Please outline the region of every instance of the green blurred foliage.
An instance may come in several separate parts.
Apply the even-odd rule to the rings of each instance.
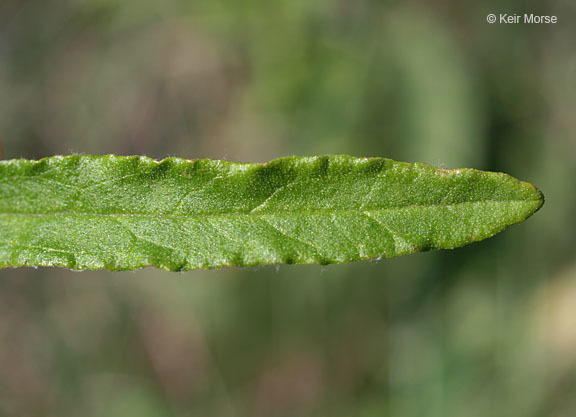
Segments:
[[[84,153],[221,158],[257,162],[281,156],[343,153],[425,162],[449,168],[464,167],[503,171],[539,186],[548,200],[536,217],[489,240],[453,251],[431,252],[392,260],[333,266],[287,266],[174,274],[148,269],[130,273],[74,272],[59,269],[0,271],[0,415],[13,416],[395,416],[573,416],[576,408],[576,283],[574,179],[576,175],[576,12],[570,2],[426,2],[343,1],[181,0],[2,0],[0,7],[0,137],[5,158],[37,158],[54,154]],[[503,25],[486,23],[486,13],[524,13],[557,14],[557,25]]]

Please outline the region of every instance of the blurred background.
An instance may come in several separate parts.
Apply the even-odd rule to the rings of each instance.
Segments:
[[[39,158],[56,154],[142,154],[157,158],[172,156],[260,162],[287,155],[346,154],[425,162],[445,168],[469,167],[505,172],[541,187],[548,202],[533,218],[491,239],[456,250],[424,253],[396,259],[332,266],[287,266],[170,273],[149,269],[132,272],[76,272],[60,269],[0,270],[0,416],[164,416],[279,417],[576,416],[576,186],[576,3],[567,0],[535,1],[443,1],[165,0],[0,0],[0,136],[4,158]],[[558,15],[555,25],[487,24],[487,13]]]

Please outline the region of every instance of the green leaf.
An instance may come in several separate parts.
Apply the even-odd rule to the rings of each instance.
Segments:
[[[425,250],[454,248],[492,236],[511,225],[525,220],[543,205],[543,196],[534,186],[504,174],[465,169],[445,170],[420,163],[410,164],[379,158],[357,158],[346,156],[286,157],[262,165],[212,160],[189,160],[169,158],[159,162],[140,156],[55,156],[37,161],[13,160],[0,162],[0,266],[59,266],[75,269],[98,269],[125,270],[151,266],[173,271],[236,265],[245,266],[280,263],[338,263],[403,255]]]

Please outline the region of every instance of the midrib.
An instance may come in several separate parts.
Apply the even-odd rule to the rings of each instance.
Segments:
[[[414,208],[419,209],[444,207],[445,208],[471,205],[492,204],[535,203],[539,203],[539,200],[533,199],[514,199],[510,200],[482,200],[447,204],[409,205],[395,207],[377,208],[334,209],[292,210],[277,211],[273,212],[263,211],[252,212],[254,211],[225,213],[203,213],[183,214],[179,215],[167,213],[92,213],[68,211],[51,213],[4,213],[0,212],[0,216],[29,217],[131,217],[154,218],[204,218],[227,217],[259,217],[288,215],[328,215],[370,213],[377,213],[395,211],[399,211]]]

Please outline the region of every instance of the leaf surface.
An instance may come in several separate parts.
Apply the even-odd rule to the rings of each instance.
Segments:
[[[511,225],[525,220],[541,207],[544,196],[532,185],[504,174],[467,169],[444,170],[420,163],[408,164],[381,158],[357,158],[345,156],[288,157],[261,164],[170,158],[160,161],[138,156],[51,156],[38,161],[14,160],[0,162],[0,266],[59,266],[74,269],[126,270],[152,266],[172,271],[231,266],[250,266],[279,263],[339,263],[385,257],[393,257],[431,249],[450,249],[490,237]]]

